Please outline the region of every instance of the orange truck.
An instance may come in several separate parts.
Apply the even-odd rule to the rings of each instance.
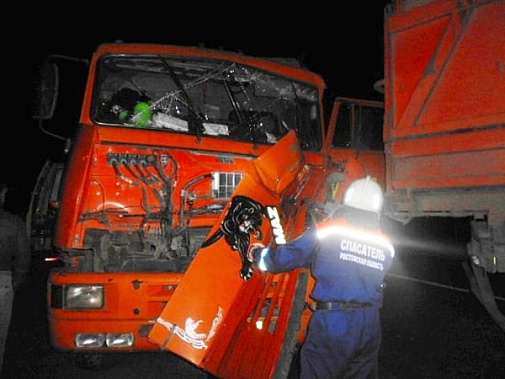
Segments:
[[[106,352],[171,351],[199,368],[221,378],[286,378],[295,350],[304,337],[311,314],[307,306],[313,281],[306,269],[275,275],[256,272],[245,256],[250,243],[281,244],[296,237],[325,213],[324,203],[337,201],[350,180],[368,174],[385,184],[382,137],[383,103],[338,97],[328,123],[322,106],[325,84],[322,78],[288,59],[266,59],[204,48],[145,44],[112,43],[99,46],[91,59],[79,122],[62,173],[57,199],[41,189],[56,183],[53,175],[40,174],[33,204],[42,204],[41,198],[51,199],[57,213],[51,243],[62,264],[49,273],[47,299],[50,340],[54,348],[75,353],[83,365],[95,365]],[[37,119],[48,120],[56,107],[59,77],[56,63],[48,59],[42,71]],[[40,222],[50,212],[37,206],[29,215]]]
[[[404,223],[418,217],[467,217],[471,225],[471,240],[468,244],[469,264],[465,266],[473,291],[501,328],[505,331],[505,315],[496,302],[490,274],[504,275],[505,269],[505,0],[427,0],[423,1],[397,0],[385,9],[385,42],[384,81],[379,86],[385,93],[385,117],[384,136],[386,159],[386,176],[389,216]]]
[[[296,348],[303,340],[311,314],[307,307],[313,280],[305,269],[274,275],[254,272],[243,256],[250,243],[283,243],[296,237],[324,214],[326,201],[337,203],[350,180],[369,173],[386,189],[386,215],[405,224],[418,217],[466,217],[471,224],[472,238],[468,246],[470,261],[466,268],[474,293],[503,329],[505,319],[496,302],[488,274],[505,273],[505,32],[505,6],[503,1],[396,0],[385,8],[385,79],[376,87],[385,94],[385,104],[338,97],[327,121],[322,104],[325,85],[321,77],[288,60],[257,58],[229,52],[190,47],[121,43],[100,45],[91,60],[79,123],[61,181],[52,244],[63,265],[50,273],[48,280],[48,319],[53,347],[74,353],[89,365],[106,352],[171,351],[207,372],[222,378],[286,378]],[[56,101],[57,69],[48,61],[42,86],[39,120],[48,120]],[[40,221],[47,216],[35,210],[30,215]]]

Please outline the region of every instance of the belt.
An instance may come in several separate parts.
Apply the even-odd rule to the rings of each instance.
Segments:
[[[309,307],[312,311],[323,310],[339,310],[343,311],[350,310],[355,310],[369,308],[373,307],[372,303],[345,302],[321,302],[317,301],[310,304]]]

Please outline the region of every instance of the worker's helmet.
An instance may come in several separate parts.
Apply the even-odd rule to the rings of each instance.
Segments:
[[[343,204],[355,208],[380,214],[383,206],[383,193],[381,188],[369,175],[365,178],[359,179],[351,183],[344,195]]]

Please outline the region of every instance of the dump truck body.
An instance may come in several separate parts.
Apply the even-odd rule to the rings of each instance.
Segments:
[[[485,273],[505,273],[505,1],[403,1],[399,0],[392,3],[385,11],[385,122],[386,178],[389,216],[406,223],[416,217],[469,217],[472,221],[472,239],[467,247],[475,272],[472,280],[479,297],[494,316],[505,329],[505,319],[497,308],[488,286]]]

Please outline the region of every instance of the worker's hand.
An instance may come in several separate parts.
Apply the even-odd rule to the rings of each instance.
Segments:
[[[254,243],[250,245],[247,252],[247,258],[250,262],[254,262],[256,253],[258,250],[262,250],[266,246],[261,243]]]

